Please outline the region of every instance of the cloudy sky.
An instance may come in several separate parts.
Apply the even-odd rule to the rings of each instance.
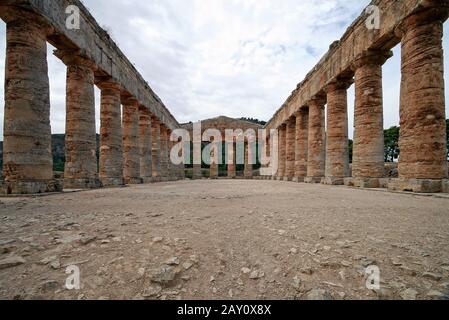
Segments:
[[[233,117],[252,117],[268,121],[297,85],[319,60],[333,41],[339,39],[350,24],[363,10],[370,0],[146,0],[83,0],[101,26],[108,30],[129,59],[142,74],[179,122],[194,121],[222,115]],[[63,133],[65,126],[65,67],[52,53],[53,48],[49,47],[49,59],[51,94],[51,120],[53,133]],[[399,119],[400,47],[394,50],[395,56],[384,65],[385,128],[397,124]],[[0,87],[4,86],[5,24],[0,21]],[[352,135],[354,87],[349,90],[349,107],[350,129]],[[445,36],[444,45],[447,50],[449,44],[449,37]],[[97,115],[99,110],[99,90],[96,90],[97,100]],[[3,101],[3,90],[0,90],[0,101]],[[445,32],[449,36],[449,28],[446,23]],[[3,108],[0,108],[0,116],[3,121]]]

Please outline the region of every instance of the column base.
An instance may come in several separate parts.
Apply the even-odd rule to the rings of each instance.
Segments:
[[[41,181],[20,181],[14,182],[0,181],[0,193],[7,195],[14,195],[39,194],[46,193],[63,192],[63,181],[59,179],[53,179],[55,180]]]
[[[325,177],[321,179],[321,184],[326,185],[344,185],[344,178],[336,177]]]
[[[320,184],[322,179],[324,178],[322,177],[306,177],[304,180],[305,183],[312,184]]]
[[[123,178],[100,178],[100,180],[102,184],[103,187],[111,187],[124,186],[124,183]]]
[[[84,189],[82,190],[89,189],[93,189],[100,188],[103,186],[102,182],[98,179],[96,178],[92,178],[94,179],[64,179],[64,189]]]
[[[142,178],[124,178],[124,183],[126,184],[133,185],[138,184],[142,184],[143,182]]]
[[[283,177],[283,181],[290,182],[293,180],[293,177]]]
[[[446,179],[442,181],[442,193],[449,193],[449,180],[447,179]]]
[[[159,182],[168,182],[169,180],[169,178],[167,177],[159,177]]]
[[[381,186],[380,179],[378,178],[369,178],[353,177],[349,183],[349,179],[345,180],[345,184],[351,186],[358,188],[368,188],[366,189],[380,188]]]
[[[251,176],[244,176],[244,179],[249,180],[251,180],[255,177]]]
[[[409,179],[399,178],[397,179],[391,179],[388,185],[388,189],[392,191],[405,191],[419,193],[437,193],[444,192],[443,189],[447,188],[447,184],[442,180],[418,179]]]
[[[304,183],[305,178],[303,177],[293,177],[292,181],[298,183]]]
[[[142,184],[151,184],[153,182],[153,178],[151,177],[143,177],[141,178],[142,180]]]

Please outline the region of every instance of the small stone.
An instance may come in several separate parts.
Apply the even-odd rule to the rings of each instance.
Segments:
[[[352,263],[348,261],[344,260],[342,262],[341,260],[341,265],[345,267],[351,267],[352,265]]]
[[[437,274],[428,272],[424,272],[426,273],[423,273],[422,277],[425,278],[435,281],[440,281],[442,279],[442,275]]]
[[[142,267],[138,269],[138,274],[141,278],[145,273],[146,269]]]
[[[176,277],[179,273],[176,269],[170,266],[164,266],[159,269],[155,270],[154,270],[151,276],[151,281],[157,283],[164,285],[169,285],[174,281]]]
[[[216,280],[214,276],[211,276],[209,282],[211,282],[211,283],[215,281]]]
[[[427,293],[427,296],[433,299],[444,300],[449,300],[449,296],[439,291],[435,290],[432,290]]]
[[[186,262],[182,264],[182,265],[185,270],[189,270],[193,265],[194,264],[190,262]]]
[[[297,276],[296,276],[293,278],[292,285],[296,290],[299,290],[301,286],[302,282],[302,280]]]
[[[53,291],[59,288],[60,287],[60,283],[57,281],[53,280],[49,280],[40,284],[39,288],[41,292],[45,292],[53,290]]]
[[[162,292],[162,288],[159,286],[152,286],[146,289],[145,289],[142,295],[142,296],[146,298],[149,297],[153,297],[157,296]]]
[[[231,288],[228,292],[228,296],[231,298],[233,298],[234,294],[233,290]]]
[[[153,243],[159,243],[163,241],[163,237],[154,237],[153,239]]]
[[[326,301],[333,300],[333,298],[327,291],[320,289],[312,289],[307,295],[307,300],[311,300]]]
[[[308,267],[300,269],[300,272],[307,275],[311,275],[315,272],[314,271],[312,268]]]
[[[51,268],[56,270],[59,269],[60,269],[61,265],[60,261],[58,260],[56,260],[52,262],[51,261],[50,266]]]
[[[98,238],[93,236],[89,237],[85,236],[86,237],[83,237],[79,240],[82,245],[86,245],[96,240]]]
[[[172,257],[168,259],[165,263],[170,266],[180,265],[180,261],[178,257]]]
[[[416,300],[416,298],[418,294],[418,292],[413,289],[411,289],[409,288],[400,293],[401,298],[404,300]]]
[[[10,257],[0,260],[0,270],[1,270],[18,266],[23,264],[27,261],[21,257],[19,256],[10,256]]]
[[[42,265],[46,265],[53,261],[57,260],[57,256],[49,256],[51,257],[46,257],[39,261],[38,264]]]
[[[297,254],[298,252],[299,251],[295,248],[291,248],[293,249],[290,249],[289,253],[293,254]]]
[[[245,274],[249,274],[251,271],[251,269],[245,267],[241,269],[242,273]]]
[[[252,272],[251,273],[249,278],[253,280],[256,280],[261,278],[264,277],[265,274],[261,271],[256,270]]]

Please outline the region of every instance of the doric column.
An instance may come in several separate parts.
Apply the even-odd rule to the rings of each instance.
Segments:
[[[344,178],[349,177],[349,157],[348,132],[347,89],[351,82],[346,79],[340,79],[335,82],[327,86],[327,127],[326,150],[326,166],[324,183],[332,185],[344,185]]]
[[[309,102],[309,111],[308,144],[308,158],[307,177],[304,182],[311,183],[320,183],[325,173],[325,108],[326,98],[317,97]]]
[[[160,122],[156,117],[152,117],[152,124],[151,128],[152,138],[152,173],[153,181],[156,181],[155,182],[160,180],[161,172],[161,168],[160,164],[161,158],[160,150],[161,146],[161,126]]]
[[[140,175],[140,164],[139,133],[139,102],[133,98],[127,98],[122,101],[123,105],[123,116],[122,120],[123,136],[123,175],[125,183],[132,184],[138,184],[142,182]]]
[[[96,137],[95,116],[94,75],[95,65],[89,60],[79,55],[75,52],[56,51],[55,55],[59,57],[67,66],[66,88],[66,126],[65,143],[66,157],[64,179],[64,185],[66,189],[85,189],[98,187],[99,183],[97,171],[97,157],[96,153],[97,145]]]
[[[7,39],[5,85],[3,172],[5,177],[5,193],[12,194],[25,194],[58,191],[52,186],[53,172],[53,166],[51,146],[50,107],[46,36],[48,30],[33,16],[24,13],[24,15],[7,22]]]
[[[148,183],[152,181],[152,143],[151,120],[151,115],[149,111],[144,105],[139,108],[139,136],[140,162],[140,174],[142,179],[144,183]]]
[[[304,180],[307,175],[308,149],[308,130],[309,112],[308,108],[301,108],[296,115],[296,127],[295,138],[296,142],[295,149],[295,174],[294,181],[299,182],[304,182]]]
[[[286,128],[286,137],[285,141],[286,145],[286,163],[284,179],[288,181],[292,181],[295,173],[295,148],[296,142],[295,144],[296,124],[296,117],[292,117],[287,121]]]
[[[191,151],[195,152],[195,150],[199,150],[200,155],[200,159],[198,159],[200,163],[193,163],[192,176],[193,179],[202,179],[202,158],[201,160],[202,154],[202,134],[193,134],[193,150]],[[193,158],[194,162],[195,160],[195,155]]]
[[[250,137],[244,146],[244,178],[247,179],[252,179],[253,177],[253,172],[255,148],[255,142],[253,137]]]
[[[227,144],[227,152],[228,150],[227,157],[228,155],[227,162],[228,162],[227,167],[227,172],[228,178],[235,178],[236,176],[236,153],[234,139],[235,138],[231,137],[233,138],[226,142]]]
[[[167,181],[168,179],[168,136],[167,132],[168,130],[166,126],[162,124],[160,126],[160,176],[163,181]]]
[[[448,175],[446,137],[446,126],[444,76],[444,62],[442,42],[443,32],[443,22],[447,17],[447,8],[439,8],[439,1],[430,1],[429,5],[436,7],[407,18],[401,27],[402,35],[402,74],[400,112],[400,150],[399,173],[399,183],[392,183],[393,189],[412,190],[416,192],[441,192],[441,179],[445,179]]]
[[[286,160],[286,125],[284,124],[278,128],[279,135],[278,142],[278,154],[279,152],[278,166],[277,179],[280,180],[285,176],[285,172],[286,166],[285,168]]]
[[[99,176],[103,186],[118,186],[123,185],[123,160],[121,112],[121,96],[120,98],[121,89],[119,85],[111,81],[100,81],[97,83],[101,91],[100,124],[100,139],[99,172]]]
[[[355,96],[354,129],[353,164],[353,182],[354,186],[365,187],[379,187],[379,179],[385,176],[384,145],[383,110],[382,75],[382,66],[389,57],[391,57],[391,52],[369,51],[358,58],[354,63],[355,77]]]

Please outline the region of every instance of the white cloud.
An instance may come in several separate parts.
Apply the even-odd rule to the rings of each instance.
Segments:
[[[268,120],[285,100],[296,86],[319,60],[334,40],[339,39],[345,30],[369,2],[369,0],[302,0],[153,0],[149,1],[127,0],[85,0],[83,1],[100,24],[108,29],[123,51],[161,98],[179,122],[193,121],[221,115],[236,117],[245,116]],[[395,55],[384,67],[384,78],[385,126],[397,125],[399,120],[400,50],[396,48]],[[65,66],[49,53],[53,132],[58,133],[64,132],[65,108]],[[0,85],[3,86],[5,43],[5,25],[0,22]],[[353,112],[353,87],[348,93],[351,136]],[[445,26],[445,49],[449,47],[448,26]],[[4,92],[0,90],[0,100]],[[4,110],[0,110],[1,118]],[[97,115],[99,109],[97,100]],[[96,94],[98,100],[99,90]]]

